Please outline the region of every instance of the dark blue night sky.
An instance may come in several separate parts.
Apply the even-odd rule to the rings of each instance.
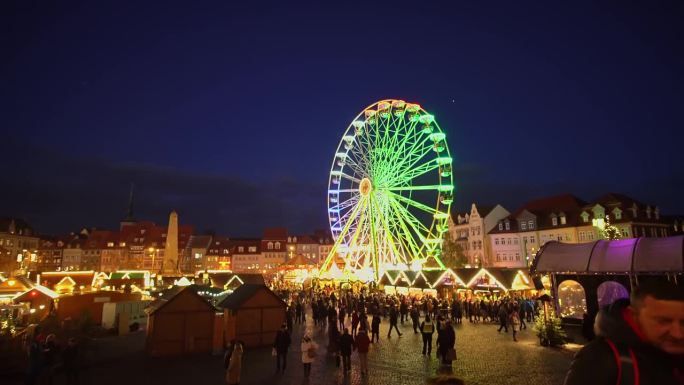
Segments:
[[[684,3],[606,1],[549,5],[544,2],[372,2],[320,1],[312,3],[240,1],[194,2],[52,2],[12,1],[1,4],[2,52],[0,80],[1,173],[0,214],[26,217],[40,232],[60,233],[86,226],[114,228],[125,213],[130,183],[135,183],[136,217],[164,223],[170,209],[178,210],[181,222],[233,236],[259,235],[263,227],[283,225],[295,234],[326,226],[325,189],[333,153],[348,122],[367,105],[381,98],[399,98],[422,104],[444,128],[455,163],[456,209],[464,209],[473,201],[485,204],[502,203],[510,210],[530,199],[568,191],[588,201],[611,190],[660,206],[664,214],[684,214],[684,157],[682,149],[684,121]]]

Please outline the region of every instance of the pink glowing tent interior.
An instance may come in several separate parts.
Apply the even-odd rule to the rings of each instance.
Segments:
[[[556,242],[550,242],[545,245],[538,254],[532,267],[532,273],[564,273],[587,274],[605,273],[624,274],[653,274],[680,273],[684,272],[684,235],[664,238],[635,238],[610,241],[600,240],[591,243],[571,244]]]

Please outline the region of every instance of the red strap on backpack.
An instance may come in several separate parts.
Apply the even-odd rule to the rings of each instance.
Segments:
[[[618,370],[616,385],[640,385],[640,376],[637,359],[632,349],[622,345],[618,346],[611,340],[606,338],[605,340],[611,349],[615,358]],[[632,368],[632,371],[627,370],[623,372],[623,363]]]

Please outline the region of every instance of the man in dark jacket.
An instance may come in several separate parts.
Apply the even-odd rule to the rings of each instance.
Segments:
[[[288,351],[291,341],[290,335],[287,329],[287,324],[283,324],[278,332],[277,332],[273,347],[275,348],[277,355],[277,368],[276,372],[281,371],[281,360],[282,362],[282,372],[284,372],[286,365],[286,360]]]
[[[595,325],[597,338],[582,348],[576,355],[567,374],[564,385],[591,384],[596,385],[634,384],[649,385],[679,385],[684,383],[684,289],[668,281],[653,283],[645,283],[636,288],[631,294],[631,304],[626,300],[619,300],[599,313]]]
[[[340,353],[342,357],[343,369],[345,373],[351,371],[351,364],[350,359],[352,351],[354,348],[354,341],[353,337],[349,333],[348,328],[344,328],[344,332],[340,338]]]
[[[391,334],[392,328],[394,328],[399,336],[403,335],[402,334],[399,330],[397,325],[398,321],[398,313],[396,307],[392,305],[390,308],[389,321],[390,324],[388,332],[387,338],[391,338]]]

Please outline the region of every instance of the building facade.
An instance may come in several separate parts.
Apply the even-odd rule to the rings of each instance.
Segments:
[[[502,205],[488,206],[479,206],[473,203],[470,212],[456,215],[449,218],[449,233],[452,239],[463,248],[463,251],[467,258],[469,266],[492,266],[492,250],[489,244],[489,238],[488,234],[496,225],[500,219],[504,218],[510,214]]]

